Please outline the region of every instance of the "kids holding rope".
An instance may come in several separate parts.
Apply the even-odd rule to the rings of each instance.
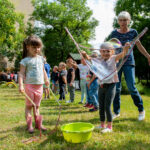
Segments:
[[[25,93],[27,95],[26,97],[25,116],[29,133],[33,133],[34,131],[33,127],[32,126],[32,118],[31,111],[33,107],[33,104],[34,103],[36,105],[36,109],[33,109],[33,110],[35,121],[35,128],[38,128],[39,126],[38,122],[36,120],[37,119],[36,116],[40,114],[39,109],[39,108],[43,94],[43,84],[45,83],[46,86],[49,86],[49,80],[45,71],[44,66],[44,59],[41,55],[41,51],[43,46],[41,39],[36,36],[29,36],[28,38],[24,40],[23,45],[23,58],[20,63],[19,82],[19,90],[21,93]],[[42,122],[41,121],[40,129],[44,131],[47,129],[43,127]],[[30,101],[27,97],[31,98],[31,99]],[[23,85],[24,81],[25,83],[23,87]],[[32,104],[31,100],[33,101],[33,102]],[[25,78],[25,82],[24,80]]]
[[[118,81],[117,70],[114,75],[110,78],[107,80],[103,81],[103,84],[100,85],[99,90],[99,103],[100,107],[99,108],[101,125],[97,128],[99,128],[103,129],[101,133],[112,132],[112,118],[111,105],[115,95],[116,84],[119,80]],[[115,70],[116,68],[116,62],[118,61],[125,56],[128,51],[130,44],[128,43],[125,44],[126,47],[124,47],[123,52],[122,52],[117,55],[113,55],[115,54],[114,49],[112,42],[113,41],[108,41],[110,42],[104,42],[101,46],[100,50],[101,56],[101,58],[93,58],[96,59],[104,65],[104,67],[109,68],[107,69],[112,68]],[[86,59],[90,61],[92,59],[86,54],[87,53],[83,51],[82,54],[84,57]],[[107,116],[107,127],[105,127],[105,119]],[[106,112],[106,116],[105,114]],[[114,42],[114,39],[113,40]]]

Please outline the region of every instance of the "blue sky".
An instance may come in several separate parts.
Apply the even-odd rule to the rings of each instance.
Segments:
[[[115,17],[114,8],[116,0],[87,0],[88,5],[93,12],[93,17],[97,19],[99,22],[99,26],[96,27],[95,38],[95,40],[90,41],[90,42],[94,48],[99,48],[99,46],[110,33],[113,30],[112,25],[114,17]]]

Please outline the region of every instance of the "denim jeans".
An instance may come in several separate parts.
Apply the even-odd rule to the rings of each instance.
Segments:
[[[120,105],[121,101],[120,97],[121,91],[121,78],[123,72],[124,74],[127,86],[133,100],[135,105],[138,107],[138,111],[141,112],[144,110],[143,103],[143,101],[138,91],[135,86],[135,67],[131,65],[126,65],[122,66],[122,67],[118,73],[119,81],[116,85],[116,93],[113,103],[113,109],[115,114],[119,114],[120,112]]]
[[[70,94],[70,98],[71,102],[74,102],[75,94],[75,86],[74,85],[72,86],[71,87],[69,83],[68,85],[68,90]]]
[[[86,96],[86,103],[87,101],[87,94],[86,81],[85,79],[81,79],[80,81],[81,93],[81,102],[83,102],[84,98],[85,94]]]
[[[87,86],[87,101],[89,104],[93,104],[95,107],[99,106],[98,99],[98,90],[99,88],[98,79],[95,79],[91,84],[89,90]]]

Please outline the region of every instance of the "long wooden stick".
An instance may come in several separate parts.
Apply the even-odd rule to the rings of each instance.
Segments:
[[[33,107],[36,107],[35,103],[33,101],[26,93],[26,92],[21,93],[35,106]]]

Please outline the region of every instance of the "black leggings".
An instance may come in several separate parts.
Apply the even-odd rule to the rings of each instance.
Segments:
[[[106,114],[107,120],[108,122],[112,122],[112,118],[111,105],[114,99],[116,90],[116,83],[112,83],[110,84],[105,84],[104,83],[103,88],[99,87],[99,105],[100,105],[99,109],[100,121],[103,122],[105,121],[105,112]]]

